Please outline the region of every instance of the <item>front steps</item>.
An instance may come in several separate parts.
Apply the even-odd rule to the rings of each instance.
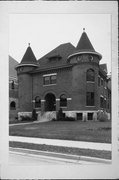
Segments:
[[[56,120],[56,111],[50,111],[46,112],[42,112],[44,113],[39,112],[38,114],[37,121],[40,122],[46,122],[50,121],[55,118]]]

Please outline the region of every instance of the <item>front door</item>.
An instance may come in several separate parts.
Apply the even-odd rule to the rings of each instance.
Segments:
[[[48,93],[47,95],[46,93],[45,100],[45,111],[55,111],[56,109],[56,99],[54,94],[52,93]]]

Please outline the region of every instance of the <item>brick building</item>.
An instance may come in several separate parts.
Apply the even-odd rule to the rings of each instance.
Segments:
[[[9,112],[10,112],[9,114],[10,120],[15,120],[13,119],[17,116],[18,100],[18,88],[17,75],[17,71],[16,73],[15,68],[18,64],[18,63],[15,59],[10,56],[9,57]]]
[[[55,115],[57,111],[61,108],[66,115],[75,117],[80,120],[97,120],[97,112],[100,110],[104,110],[110,114],[110,94],[111,92],[108,86],[109,79],[107,75],[107,69],[106,64],[99,64],[102,57],[100,53],[96,52],[91,43],[85,31],[84,30],[78,43],[76,48],[70,43],[61,44],[53,50],[38,60],[36,60],[35,56],[30,46],[30,43],[22,59],[20,64],[18,64],[16,68],[18,77],[19,88],[18,92],[19,104],[19,114],[30,114],[34,107],[40,115],[51,113]]]

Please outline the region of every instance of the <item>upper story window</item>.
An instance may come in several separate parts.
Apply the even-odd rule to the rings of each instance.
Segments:
[[[43,75],[43,85],[51,85],[56,84],[56,79],[57,81],[56,76],[58,74],[55,73],[53,74]]]
[[[100,107],[102,108],[106,108],[106,98],[105,98],[101,96],[100,97]]]
[[[104,82],[102,78],[101,77],[101,85],[102,87]]]
[[[100,76],[98,76],[98,85],[100,88]]]
[[[60,97],[60,107],[67,107],[67,98],[65,94],[62,94]]]
[[[93,61],[93,56],[91,55],[88,56],[89,61]]]
[[[86,81],[93,82],[95,81],[95,73],[93,69],[88,69],[86,73]]]
[[[41,107],[41,100],[39,96],[36,96],[35,101],[35,108],[37,108]]]

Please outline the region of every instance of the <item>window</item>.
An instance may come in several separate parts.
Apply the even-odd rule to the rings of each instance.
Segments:
[[[56,84],[56,75],[52,76],[50,78],[50,83],[52,84]]]
[[[14,81],[12,81],[11,85],[11,89],[12,89],[16,88],[14,86]]]
[[[50,84],[50,78],[51,77],[47,76],[45,77],[44,78],[44,85],[46,85]]]
[[[41,107],[41,100],[39,96],[38,95],[35,99],[35,108],[37,108]]]
[[[103,105],[105,106],[103,106],[106,110],[106,99],[104,99],[104,104]]]
[[[86,97],[86,105],[89,106],[94,106],[94,92],[87,92]]]
[[[93,60],[93,56],[91,55],[88,56],[89,61],[92,61]]]
[[[77,113],[77,120],[83,120],[83,114],[81,113]]]
[[[88,113],[88,120],[93,120],[93,113]]]
[[[100,88],[100,77],[98,75],[98,85]]]
[[[86,75],[86,80],[90,82],[94,82],[95,80],[95,74],[93,69],[88,69]]]
[[[104,98],[102,97],[100,97],[100,107],[103,108],[104,106]]]
[[[45,85],[56,84],[56,75],[50,75],[48,76],[44,76],[43,79],[43,84]]]
[[[103,86],[103,79],[101,77],[101,86]]]
[[[10,110],[16,110],[16,104],[13,100],[10,104]]]
[[[65,95],[63,93],[60,97],[60,107],[67,107],[67,99]]]

